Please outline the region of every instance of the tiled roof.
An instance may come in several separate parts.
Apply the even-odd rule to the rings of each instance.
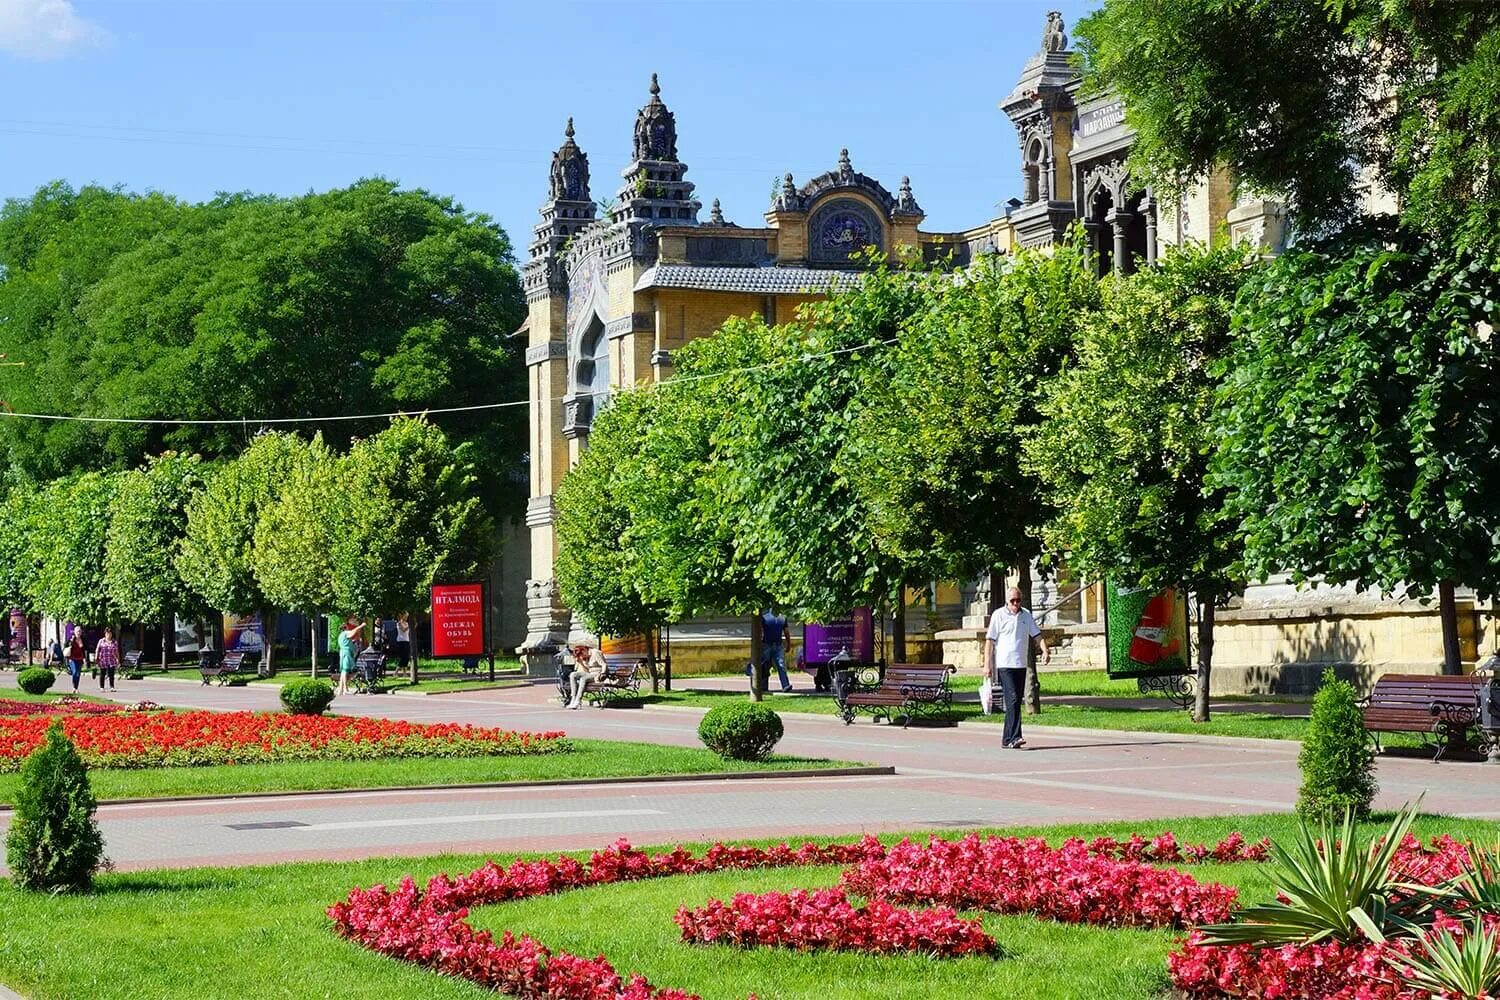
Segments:
[[[635,292],[655,288],[680,288],[713,291],[771,294],[821,293],[859,281],[860,274],[837,270],[782,267],[720,267],[670,264],[658,264],[644,272],[634,288]]]

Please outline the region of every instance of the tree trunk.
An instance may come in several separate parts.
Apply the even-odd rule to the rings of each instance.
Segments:
[[[407,614],[407,630],[408,638],[407,643],[409,675],[409,683],[414,686],[419,685],[418,664],[418,652],[412,638],[413,632],[411,615]]]
[[[1027,644],[1025,686],[1022,700],[1027,714],[1036,715],[1041,714],[1040,689],[1035,646],[1029,640]],[[1032,579],[1029,561],[1023,561],[1018,566],[1018,586],[1021,592],[1022,607],[1030,609],[1032,600]]]
[[[261,616],[263,649],[262,656],[262,668],[267,676],[275,676],[274,652],[276,636],[279,624],[279,612],[273,609],[263,609]]]
[[[758,612],[751,618],[750,645],[750,701],[755,702],[763,701],[765,687],[762,680],[761,659],[763,640],[763,622],[761,616]]]
[[[168,613],[163,626],[161,648],[161,668],[164,673],[168,671],[168,655],[169,643],[175,649],[175,613]]]
[[[1210,684],[1214,639],[1215,602],[1212,596],[1199,595],[1198,645],[1195,698],[1192,718],[1195,723],[1205,723],[1210,721],[1210,703],[1211,693]]]
[[[1005,602],[1005,573],[1003,568],[993,567],[988,571],[988,580],[989,598],[986,613],[986,629],[988,626],[988,619],[995,611],[1004,606]]]
[[[310,638],[310,677],[316,679],[318,675],[318,632],[319,614],[316,610],[309,615]]]
[[[1455,583],[1451,580],[1446,580],[1439,583],[1440,614],[1444,653],[1442,673],[1446,675],[1457,675],[1462,673],[1462,661],[1459,640],[1455,593]]]
[[[659,632],[648,628],[644,631],[647,659],[647,664],[651,687],[651,693],[655,695],[660,693],[660,672],[658,666],[660,650],[660,641]]]
[[[905,587],[902,585],[897,587],[897,593],[893,615],[893,647],[892,658],[893,662],[902,663],[908,662],[906,636],[906,616]]]

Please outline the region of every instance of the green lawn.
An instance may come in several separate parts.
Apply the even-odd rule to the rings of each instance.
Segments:
[[[343,761],[316,761],[220,766],[135,769],[96,769],[90,772],[94,790],[101,799],[309,790],[467,784],[488,782],[781,770],[852,766],[846,761],[777,756],[764,763],[726,761],[707,750],[645,743],[573,739],[573,752],[506,757],[431,758]],[[20,778],[16,773],[0,774],[0,803],[11,804]]]
[[[494,994],[390,960],[335,938],[322,911],[356,885],[394,884],[407,872],[422,880],[437,872],[468,872],[486,859],[480,855],[104,875],[94,896],[75,897],[22,894],[0,881],[0,982],[35,998],[182,998],[264,996],[281,998],[376,997],[477,998]],[[984,918],[1009,956],[998,961],[969,959],[956,961],[737,950],[679,944],[672,915],[678,905],[743,891],[831,884],[836,868],[724,873],[610,886],[478,909],[471,918],[476,925],[531,933],[550,946],[607,956],[618,968],[639,971],[659,985],[686,988],[711,999],[745,996],[753,988],[763,1000],[858,997],[940,998],[1004,996],[1021,1000],[1149,1000],[1162,995],[1171,933],[1109,930],[1043,923],[1026,917]],[[1293,827],[1290,817],[1281,815],[1078,825],[1043,829],[1048,838],[1174,831],[1182,841],[1214,841],[1234,829],[1251,838],[1283,836]],[[1237,885],[1246,901],[1266,901],[1274,892],[1263,866],[1192,866],[1199,878]],[[1424,817],[1415,829],[1424,838],[1440,833],[1493,839],[1500,830],[1494,823]]]
[[[1307,727],[1307,719],[1249,712],[1217,712],[1207,724],[1195,724],[1187,712],[1164,700],[1160,708],[1134,709],[1116,709],[1077,705],[1045,704],[1040,715],[1023,715],[1023,726],[1065,726],[1083,728],[1300,740]],[[695,706],[706,708],[746,697],[744,693],[732,691],[675,691],[642,696],[644,704]],[[832,697],[771,694],[766,702],[779,712],[805,712],[832,716],[837,710]],[[975,702],[955,702],[950,718],[986,724],[1000,724],[1004,718],[999,714],[984,716]],[[868,714],[857,720],[856,725],[870,725]]]
[[[33,695],[15,687],[0,686],[0,699],[12,700],[26,702],[44,703],[56,701],[65,694],[71,694],[71,684],[66,674],[59,674],[52,688],[40,695]],[[79,696],[82,700],[93,702],[107,701],[89,693],[88,678],[80,685]],[[97,691],[97,682],[92,690]]]

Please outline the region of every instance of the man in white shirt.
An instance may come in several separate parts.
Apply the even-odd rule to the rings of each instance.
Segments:
[[[1013,586],[1008,590],[1006,604],[992,613],[986,637],[985,650],[985,664],[993,683],[998,681],[1003,693],[1005,714],[1002,744],[1003,748],[1020,748],[1026,743],[1021,735],[1020,706],[1030,641],[1036,639],[1040,647],[1044,664],[1050,661],[1050,651],[1031,612],[1021,606],[1021,591]]]

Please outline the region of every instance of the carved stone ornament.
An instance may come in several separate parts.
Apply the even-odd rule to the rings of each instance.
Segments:
[[[590,200],[589,185],[589,169],[587,156],[575,143],[573,121],[570,116],[565,131],[565,142],[553,155],[550,177],[550,196],[551,200],[584,201]]]
[[[638,113],[634,131],[634,160],[677,161],[675,116],[659,98],[660,90],[657,75],[653,72],[650,87],[651,99]]]
[[[1048,15],[1042,43],[1042,52],[1047,53],[1058,53],[1067,50],[1068,40],[1064,30],[1064,23],[1061,13],[1057,11],[1050,11]]]

